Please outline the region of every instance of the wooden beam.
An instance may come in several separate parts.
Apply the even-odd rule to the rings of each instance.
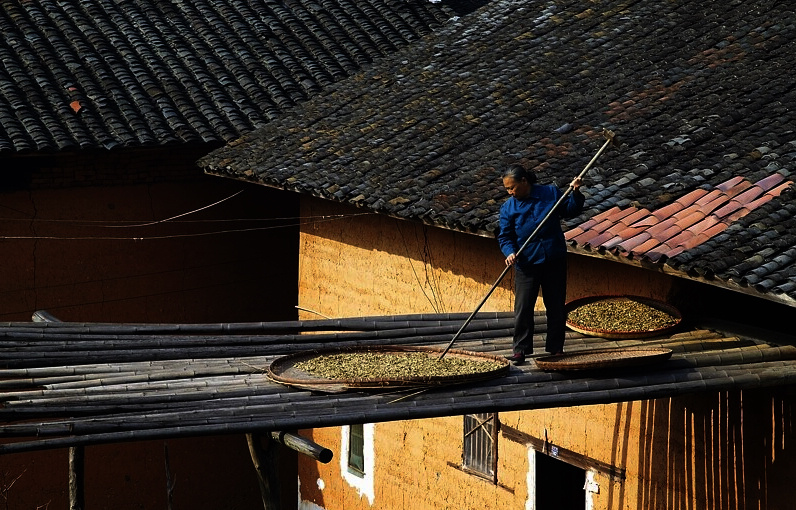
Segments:
[[[604,462],[591,458],[556,445],[551,442],[535,437],[511,427],[501,424],[501,433],[506,439],[520,444],[529,445],[536,451],[552,457],[557,458],[567,463],[585,470],[593,470],[598,471],[616,480],[620,481],[625,479],[625,469],[620,468]]]
[[[329,463],[333,457],[333,451],[320,445],[297,434],[283,431],[274,431],[270,433],[272,439],[285,446],[300,453],[308,456],[323,463]]]

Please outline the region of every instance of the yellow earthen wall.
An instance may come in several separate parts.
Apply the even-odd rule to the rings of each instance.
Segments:
[[[788,471],[795,465],[793,453],[786,448],[792,440],[792,396],[761,393],[707,393],[675,399],[504,413],[499,421],[537,438],[546,437],[556,445],[625,470],[628,477],[621,483],[597,472],[598,493],[592,496],[593,509],[781,508]],[[334,317],[427,312],[471,312],[504,268],[495,240],[450,232],[370,214],[316,200],[303,200],[302,214],[306,221],[300,239],[299,301],[300,307]],[[527,507],[528,447],[498,436],[498,485],[461,471],[462,417],[375,424],[375,498],[372,506],[342,479],[339,458],[325,466],[300,458],[301,499],[325,509],[478,508],[483,510]],[[584,256],[570,255],[568,300],[591,295],[632,294],[668,300],[677,291],[677,281],[666,275]],[[340,455],[341,428],[328,428],[302,432]],[[483,309],[509,311],[513,305],[510,281],[505,281]],[[317,317],[313,312],[303,311],[304,318]]]
[[[517,496],[524,493],[527,464],[522,462],[527,457],[524,446],[509,443],[505,445],[505,453],[498,468],[500,482],[497,486],[487,480],[460,470],[462,449],[462,416],[446,418],[382,423],[375,424],[375,470],[376,476],[373,506],[344,480],[341,473],[339,442],[341,435],[340,428],[327,428],[301,432],[320,444],[333,449],[336,458],[328,464],[312,463],[303,458],[299,459],[302,499],[325,509],[443,509],[458,510],[464,508],[517,508]]]
[[[671,398],[603,405],[506,413],[500,415],[501,422],[538,438],[546,437],[553,444],[624,469],[627,477],[621,482],[599,472],[594,478],[600,487],[599,493],[592,495],[594,509],[675,509],[688,508],[745,509],[752,508],[783,509],[792,508],[792,474],[796,468],[796,453],[792,447],[794,436],[794,401],[792,391],[759,389],[750,391],[714,392]]]
[[[299,297],[301,306],[330,317],[433,312],[449,312],[472,311],[503,269],[502,257],[493,240],[459,234],[349,208],[341,208],[329,202],[302,199],[303,224],[300,242],[299,275]],[[483,307],[483,311],[510,310],[512,305],[509,282],[507,278]],[[301,317],[314,318],[305,312]]]

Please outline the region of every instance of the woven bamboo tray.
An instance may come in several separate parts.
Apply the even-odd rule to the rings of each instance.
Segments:
[[[662,301],[645,297],[629,295],[602,295],[582,298],[571,301],[566,305],[565,312],[567,316],[566,326],[571,329],[586,335],[612,339],[634,339],[660,336],[668,333],[680,326],[682,319],[682,315],[678,309]],[[576,324],[569,320],[569,313],[579,307],[587,304],[614,299],[630,299],[659,310],[668,314],[676,319],[675,323],[669,326],[655,329],[638,329],[621,331],[604,329],[597,327],[590,327],[580,324]]]
[[[323,355],[343,353],[376,353],[397,356],[407,355],[407,353],[422,353],[432,358],[439,358],[444,349],[432,347],[416,346],[369,346],[363,347],[319,349],[283,356],[273,361],[268,369],[268,377],[276,382],[294,387],[330,393],[344,392],[350,389],[377,389],[393,387],[413,387],[458,384],[497,378],[509,372],[510,362],[504,358],[482,353],[452,349],[446,353],[445,357],[495,362],[499,367],[493,370],[469,374],[441,376],[431,376],[420,374],[409,376],[386,378],[368,378],[334,379],[321,377],[297,368],[297,364]]]
[[[596,349],[564,354],[556,356],[548,356],[536,358],[535,363],[539,369],[554,371],[589,370],[629,367],[658,363],[667,360],[671,357],[672,350],[664,348],[614,348],[610,349]]]

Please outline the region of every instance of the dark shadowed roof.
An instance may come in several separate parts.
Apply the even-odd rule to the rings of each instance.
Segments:
[[[205,172],[279,187],[453,230],[491,236],[496,230],[498,209],[506,195],[499,185],[501,167],[515,161],[537,170],[541,180],[567,186],[602,144],[601,129],[613,129],[624,142],[624,149],[606,152],[586,177],[586,211],[566,224],[571,250],[693,278],[796,306],[796,193],[793,186],[796,152],[793,112],[796,105],[796,91],[789,73],[796,50],[796,14],[780,1],[626,2],[611,0],[597,4],[566,0],[521,2],[496,1],[344,81],[265,127],[201,160]]]
[[[34,2],[0,1],[0,152],[49,151],[78,148],[103,148],[195,142],[229,142],[245,132],[265,125],[279,113],[427,33],[458,13],[473,9],[484,2],[458,2],[452,7],[423,0],[296,0],[288,1],[198,0],[187,2],[137,0],[120,2],[99,0],[62,1],[44,0]]]
[[[332,395],[312,392],[271,382],[263,373],[278,356],[329,346],[408,345],[446,346],[465,319],[465,313],[354,318],[350,319],[273,323],[190,325],[39,323],[0,324],[0,453],[79,445],[195,435],[285,430],[478,413],[609,403],[676,396],[696,392],[734,390],[790,385],[796,382],[796,349],[791,338],[730,333],[723,329],[688,326],[660,338],[609,340],[568,333],[567,351],[571,353],[607,348],[663,347],[674,351],[670,359],[652,365],[585,372],[543,372],[531,361],[496,379],[421,391],[351,391]],[[510,353],[513,318],[507,313],[480,313],[459,338],[453,348],[501,355]],[[536,352],[543,352],[545,324],[541,315],[534,341]]]

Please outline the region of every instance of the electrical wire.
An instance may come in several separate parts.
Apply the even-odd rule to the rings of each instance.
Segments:
[[[239,191],[223,199],[217,201],[211,204],[168,218],[161,220],[134,225],[125,225],[107,226],[110,228],[114,227],[118,228],[122,227],[127,228],[148,226],[168,222],[172,220],[193,214],[200,211],[205,210],[231,199],[241,194],[244,190],[239,190]]]
[[[316,223],[335,221],[361,216],[372,215],[376,213],[359,213],[353,214],[327,216],[321,216],[296,222],[273,226],[256,227],[236,229],[231,229],[206,232],[162,235],[142,236],[48,236],[0,236],[0,240],[66,240],[70,241],[79,240],[100,241],[104,240],[111,241],[133,240],[133,241],[156,240],[192,237],[199,237],[224,234],[250,232],[295,227]]]

